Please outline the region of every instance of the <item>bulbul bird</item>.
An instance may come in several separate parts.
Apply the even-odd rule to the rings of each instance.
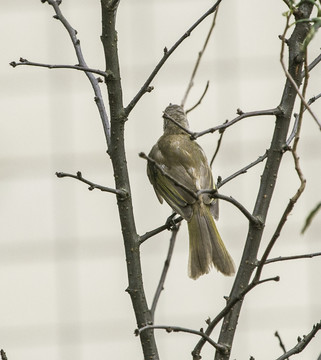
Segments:
[[[152,149],[149,154],[150,159],[147,163],[147,173],[150,181],[160,202],[166,201],[176,213],[180,214],[187,222],[189,235],[189,257],[188,274],[190,278],[195,279],[204,274],[208,273],[213,265],[221,272],[226,275],[233,275],[235,271],[233,260],[226,249],[217,229],[214,219],[218,217],[218,200],[214,199],[207,194],[198,191],[215,189],[211,170],[204,152],[196,141],[191,140],[190,135],[181,128],[190,129],[185,112],[181,106],[170,104],[164,111],[164,132]]]

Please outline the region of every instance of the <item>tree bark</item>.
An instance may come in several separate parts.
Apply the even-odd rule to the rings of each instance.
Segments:
[[[281,162],[290,122],[297,93],[291,81],[287,78],[279,107],[282,113],[277,116],[273,135],[261,181],[259,190],[253,212],[253,216],[258,217],[264,224],[275,186],[279,167]],[[237,276],[230,294],[229,301],[239,296],[243,289],[248,285],[257,260],[257,256],[264,228],[250,224],[246,242]],[[289,49],[289,58],[288,69],[289,73],[299,88],[302,80],[302,69],[304,61],[304,53],[302,45],[309,31],[310,27],[309,22],[297,22],[291,36],[286,42]],[[219,338],[219,342],[231,349],[238,320],[242,305],[242,301],[239,301],[225,317],[221,329]],[[305,19],[309,18],[313,5],[309,3],[302,2],[295,14],[296,20]],[[230,352],[223,354],[217,351],[215,356],[215,360],[227,360],[230,356]]]
[[[122,92],[117,45],[117,33],[115,27],[117,9],[119,1],[107,0],[101,0],[102,18],[102,34],[101,38],[104,48],[106,67],[106,72],[109,74],[106,80],[108,93],[110,111],[111,127],[111,139],[109,153],[113,166],[116,188],[126,192],[127,196],[117,195],[117,202],[125,250],[129,285],[126,291],[130,294],[131,299],[135,314],[138,328],[152,324],[152,316],[147,304],[146,297],[144,292],[141,267],[139,243],[140,238],[136,230],[134,217],[125,149],[124,140],[125,123],[126,119],[123,105]],[[153,330],[149,329],[140,334],[141,343],[145,359],[154,360],[158,360],[158,354]]]

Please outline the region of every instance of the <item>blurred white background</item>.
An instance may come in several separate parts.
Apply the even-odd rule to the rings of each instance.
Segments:
[[[1,138],[0,146],[1,176],[0,347],[6,350],[9,359],[107,359],[142,359],[139,339],[132,335],[136,326],[129,296],[125,291],[127,284],[126,266],[115,197],[98,191],[88,192],[86,185],[71,179],[56,179],[55,171],[75,172],[79,170],[91,181],[113,187],[113,175],[92,90],[84,74],[73,70],[53,70],[31,67],[10,68],[9,62],[23,57],[31,61],[58,64],[77,64],[71,42],[61,24],[52,18],[53,8],[38,1],[9,0],[0,3]],[[287,9],[281,0],[261,4],[254,0],[234,1],[223,0],[215,29],[187,105],[194,106],[209,79],[210,88],[201,106],[190,114],[190,125],[195,130],[202,130],[236,117],[236,108],[248,111],[272,108],[279,104],[285,79],[279,62],[280,42],[277,36],[283,32],[285,19],[281,14]],[[277,358],[282,352],[274,335],[278,330],[288,350],[295,345],[297,337],[308,333],[321,317],[320,258],[272,264],[265,268],[263,277],[280,275],[281,282],[263,284],[251,292],[244,302],[231,358],[248,359],[251,355],[258,359]],[[127,151],[138,232],[142,234],[162,224],[171,212],[168,206],[159,204],[145,173],[146,162],[137,156],[140,151],[148,152],[162,132],[162,112],[168,104],[181,101],[194,64],[211,22],[209,17],[173,54],[153,83],[155,91],[145,95],[133,111],[127,124]],[[125,105],[131,100],[161,57],[165,46],[170,47],[196,19],[212,5],[212,1],[177,0],[173,1],[138,0],[121,2],[118,12],[119,50]],[[156,323],[197,328],[204,327],[206,318],[215,316],[225,303],[223,297],[229,293],[233,280],[214,271],[194,282],[187,277],[188,240],[185,223],[179,234],[172,263],[156,314]],[[290,255],[320,251],[321,220],[320,213],[304,236],[299,235],[306,215],[321,199],[321,136],[309,114],[305,114],[299,151],[307,188],[291,215],[271,256]],[[269,146],[274,124],[273,116],[245,119],[225,133],[222,146],[214,165],[214,177],[226,177],[261,156]],[[104,69],[101,41],[100,1],[64,0],[61,9],[78,33],[86,61],[90,67]],[[290,154],[286,153],[282,164],[262,243],[261,254],[274,231],[281,214],[299,184]],[[219,230],[236,263],[240,260],[248,226],[245,217],[229,203],[220,202]],[[142,245],[142,259],[147,297],[151,304],[166,254],[170,232],[164,232]],[[260,165],[221,188],[221,193],[235,197],[252,211],[264,164]],[[198,338],[188,334],[166,333],[158,329],[157,337],[161,359],[187,359]],[[306,350],[295,358],[316,360],[321,352],[321,334],[318,334]],[[321,64],[311,74],[308,98],[321,92]],[[218,134],[201,137],[199,141],[210,158],[215,150]],[[317,35],[309,50],[310,62],[319,54],[321,36]],[[205,345],[202,359],[212,359],[212,349]],[[321,100],[312,107],[321,119]]]

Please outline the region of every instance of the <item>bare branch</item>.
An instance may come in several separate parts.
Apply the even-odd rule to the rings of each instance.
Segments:
[[[176,216],[176,213],[174,213],[167,219],[165,224],[155,229],[145,233],[144,235],[140,236],[140,241],[139,243],[141,244],[151,237],[152,237],[165,230],[174,230],[172,229],[184,219],[180,216],[174,219],[173,217]]]
[[[93,74],[92,69],[89,68],[86,63],[83,56],[80,44],[80,41],[77,37],[77,31],[74,29],[63,15],[59,6],[61,1],[50,0],[46,0],[47,3],[52,6],[56,14],[54,18],[58,19],[63,25],[67,31],[70,37],[73,44],[74,48],[79,64],[80,68],[88,69],[88,71],[83,70],[90,82],[94,91],[95,97],[95,102],[99,112],[103,127],[107,146],[108,149],[110,146],[110,125],[108,117],[99,85],[99,81],[97,80]]]
[[[274,335],[278,338],[279,342],[279,344],[284,353],[286,353],[286,349],[284,344],[282,340],[280,335],[279,334],[277,330]],[[288,358],[286,359],[288,360]]]
[[[185,132],[190,135],[192,140],[193,140],[194,136],[194,132],[191,131],[183,126],[177,121],[167,113],[164,110],[163,117],[164,118],[168,119],[181,129]]]
[[[276,359],[279,360],[284,360],[295,354],[302,352],[321,328],[321,320],[320,322],[314,325],[312,329],[308,334],[303,336],[303,338],[298,337],[298,342],[293,348],[286,352],[281,356]]]
[[[317,65],[318,65],[321,60],[321,54],[319,54],[308,66],[308,72],[309,72]],[[305,76],[306,72],[307,71],[303,71],[302,73],[302,77]]]
[[[127,192],[124,190],[115,189],[96,184],[84,178],[83,178],[82,174],[79,170],[76,175],[71,174],[62,172],[56,172],[56,177],[61,178],[67,177],[76,179],[82,182],[87,184],[89,186],[88,190],[93,191],[91,190],[97,189],[101,190],[103,192],[107,192],[119,195],[124,198],[128,196]]]
[[[288,256],[280,256],[275,258],[267,259],[264,264],[268,264],[276,262],[292,260],[302,259],[307,258],[311,258],[321,256],[321,252],[315,252],[317,253],[304,254]]]
[[[244,299],[245,295],[257,286],[264,283],[272,281],[279,282],[279,277],[278,276],[269,278],[257,281],[253,281],[246,286],[240,293],[237,297],[229,298],[227,304],[215,318],[209,322],[205,334],[209,336],[212,332],[218,323],[232,310],[235,305]],[[201,339],[197,344],[192,352],[193,358],[195,360],[201,359],[200,352],[205,343],[205,339]]]
[[[305,188],[306,181],[301,170],[299,162],[299,158],[297,154],[297,148],[300,137],[300,133],[303,115],[306,106],[306,102],[302,99],[305,95],[307,87],[308,81],[309,76],[306,76],[304,80],[299,117],[298,118],[298,122],[292,150],[291,150],[294,161],[295,169],[300,181],[300,185],[298,189],[294,195],[289,201],[288,205],[284,211],[276,229],[261,259],[255,274],[255,279],[259,279],[264,265],[274,245],[279,237],[284,225],[287,220],[288,216],[292,210],[295,204],[303,192]],[[307,58],[305,55],[305,68],[307,68]],[[287,22],[288,25],[288,19]]]
[[[193,110],[199,105],[200,105],[208,90],[209,86],[209,81],[207,81],[205,88],[200,98],[197,103],[190,108],[191,109],[186,110],[186,114],[187,114]]]
[[[18,63],[14,61],[9,64],[13,67],[21,66],[23,65],[27,66],[44,67],[50,69],[72,69],[81,71],[94,73],[104,77],[105,79],[108,75],[109,74],[101,70],[89,68],[90,67],[86,67],[79,65],[67,65],[61,64],[63,65],[57,65],[41,63],[29,61],[27,59],[21,58],[20,58]]]
[[[253,167],[259,163],[263,161],[267,158],[267,150],[264,155],[260,156],[258,159],[246,166],[236,172],[225,179],[223,180],[219,180],[217,184],[217,188],[219,188],[224,185],[231,180],[242,174],[246,173],[247,171],[248,170]]]
[[[212,166],[217,155],[219,151],[222,141],[225,129],[223,129],[220,133],[219,140],[218,138],[216,149],[214,153],[210,162],[210,166],[212,169]]]
[[[233,125],[241,120],[245,118],[252,117],[270,115],[277,115],[281,113],[281,111],[278,107],[273,109],[263,110],[249,112],[245,112],[245,113],[241,112],[241,114],[232,120],[230,121],[225,122],[222,124],[197,133],[193,133],[193,138],[195,139],[206,134],[215,132],[220,130],[221,131]]]
[[[215,4],[195,22],[181,37],[169,50],[166,47],[164,50],[164,54],[162,58],[156,66],[139,91],[127,106],[125,109],[125,115],[128,116],[129,114],[143,95],[147,92],[150,84],[164,64],[170,56],[183,41],[188,37],[189,37],[193,30],[206,18],[211,14],[215,12],[217,8],[221,1],[222,0],[217,0]]]
[[[175,332],[183,332],[198,335],[202,337],[203,339],[209,343],[219,351],[222,353],[229,353],[229,349],[225,346],[221,344],[218,344],[215,342],[207,335],[202,331],[199,331],[192,329],[177,326],[161,325],[148,325],[136,330],[134,334],[138,335],[142,332],[148,329],[163,329],[167,331],[168,333]]]
[[[164,285],[171,260],[178,231],[179,231],[180,223],[177,224],[172,230],[171,238],[170,239],[168,252],[164,264],[161,276],[152,302],[151,311],[151,315],[154,323],[155,313],[156,307],[161,293],[164,288]]]
[[[290,15],[288,15],[287,18],[286,26],[282,37],[282,43],[280,55],[280,62],[284,72],[287,78],[291,83],[295,90],[297,94],[300,98],[306,108],[317,124],[320,130],[321,130],[321,124],[320,122],[304,98],[304,97],[301,93],[296,83],[291,75],[287,69],[285,64],[284,61],[284,49],[285,41],[284,41],[286,33],[289,27],[289,23]],[[305,70],[305,74],[307,77],[308,72],[306,67]]]
[[[198,57],[193,70],[192,73],[187,89],[181,103],[181,106],[184,107],[188,96],[190,91],[194,84],[194,79],[199,66],[203,55],[205,51],[215,25],[218,12],[219,8],[219,6],[218,6],[214,14],[213,20],[203,46],[202,50],[198,53]],[[190,111],[200,104],[200,103],[204,96],[206,92],[208,87],[208,83],[205,91],[199,102],[191,109],[188,111]]]
[[[280,166],[294,105],[297,94],[288,78],[286,78],[273,132],[267,158],[261,178],[259,188],[254,206],[253,215],[265,222],[273,195]],[[232,302],[240,295],[250,282],[255,266],[263,234],[263,228],[258,228],[250,223],[241,262],[230,294],[229,301]],[[289,58],[288,68],[291,75],[297,84],[300,84],[302,67],[303,66],[302,47],[303,42],[309,31],[309,24],[296,23],[291,36],[288,40]],[[233,311],[229,311],[226,315],[222,324],[218,342],[230,345],[232,345],[242,306],[242,302],[236,302],[233,308]],[[298,5],[297,18],[304,19],[308,19],[314,5],[309,2],[302,2]],[[216,353],[215,360],[226,360],[230,357]]]
[[[231,203],[235,206],[247,217],[249,221],[259,227],[260,227],[264,226],[261,220],[255,217],[240,203],[236,200],[230,196],[228,196],[221,194],[217,192],[217,189],[206,189],[204,190],[200,190],[197,192],[197,196],[198,196],[205,193],[210,195],[211,197],[224,200]]]

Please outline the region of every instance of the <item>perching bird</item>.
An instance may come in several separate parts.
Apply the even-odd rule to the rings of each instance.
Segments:
[[[226,249],[217,229],[213,217],[218,218],[218,201],[212,198],[207,193],[195,196],[199,190],[215,189],[211,170],[204,152],[196,142],[190,139],[190,135],[171,120],[172,119],[188,130],[189,126],[184,110],[180,105],[170,105],[164,111],[164,133],[150,151],[149,156],[154,162],[148,160],[147,173],[160,202],[166,201],[176,213],[180,214],[188,222],[189,240],[189,262],[188,271],[189,277],[196,279],[200,276],[209,272],[213,265],[221,272],[226,275],[233,275],[235,271],[233,260]]]

